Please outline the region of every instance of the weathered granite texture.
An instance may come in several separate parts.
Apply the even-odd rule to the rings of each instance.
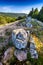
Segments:
[[[12,40],[16,48],[21,49],[26,47],[27,45],[28,38],[27,33],[24,29],[15,29],[17,30],[13,30],[12,36]]]

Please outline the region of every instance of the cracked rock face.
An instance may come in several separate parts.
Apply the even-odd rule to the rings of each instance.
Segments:
[[[15,50],[14,54],[19,61],[22,61],[27,59],[27,51],[25,50],[26,51],[20,50]]]
[[[26,31],[23,29],[15,29],[17,30],[13,30],[12,36],[12,40],[16,48],[21,49],[26,47],[27,45],[27,39],[28,39]]]

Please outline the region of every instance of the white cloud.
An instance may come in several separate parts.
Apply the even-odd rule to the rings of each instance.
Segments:
[[[7,6],[2,6],[4,7],[0,7],[0,11],[3,12],[11,12],[11,8]]]
[[[17,8],[13,6],[1,6],[0,8],[0,12],[10,12],[14,13],[12,12],[17,13],[28,13],[30,11],[28,9],[24,8],[19,8],[21,7]]]
[[[41,8],[43,4],[36,4],[38,5],[26,6],[21,7],[23,6],[19,7],[21,6],[0,6],[0,12],[6,12],[19,13],[27,13],[28,14],[31,9],[34,8],[38,8],[39,11],[40,9]]]
[[[28,15],[29,11],[28,9],[24,10],[21,10],[22,13],[27,13]]]

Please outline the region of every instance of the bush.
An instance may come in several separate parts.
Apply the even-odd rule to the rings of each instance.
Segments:
[[[2,16],[0,16],[0,24],[5,24],[6,23],[6,19]]]
[[[16,21],[16,18],[8,17],[6,17],[7,24],[8,23],[10,23]]]
[[[20,16],[16,19],[18,20],[23,19],[23,18],[24,17]]]
[[[4,33],[8,36],[11,35],[11,30],[10,29],[6,29],[5,32],[7,33]]]

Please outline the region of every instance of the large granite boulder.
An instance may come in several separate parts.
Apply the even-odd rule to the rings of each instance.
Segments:
[[[14,54],[19,61],[22,61],[27,59],[27,51],[25,50],[15,50]]]
[[[28,38],[27,33],[24,29],[15,29],[17,30],[13,30],[12,35],[12,40],[16,48],[21,49],[26,47],[27,45]]]

